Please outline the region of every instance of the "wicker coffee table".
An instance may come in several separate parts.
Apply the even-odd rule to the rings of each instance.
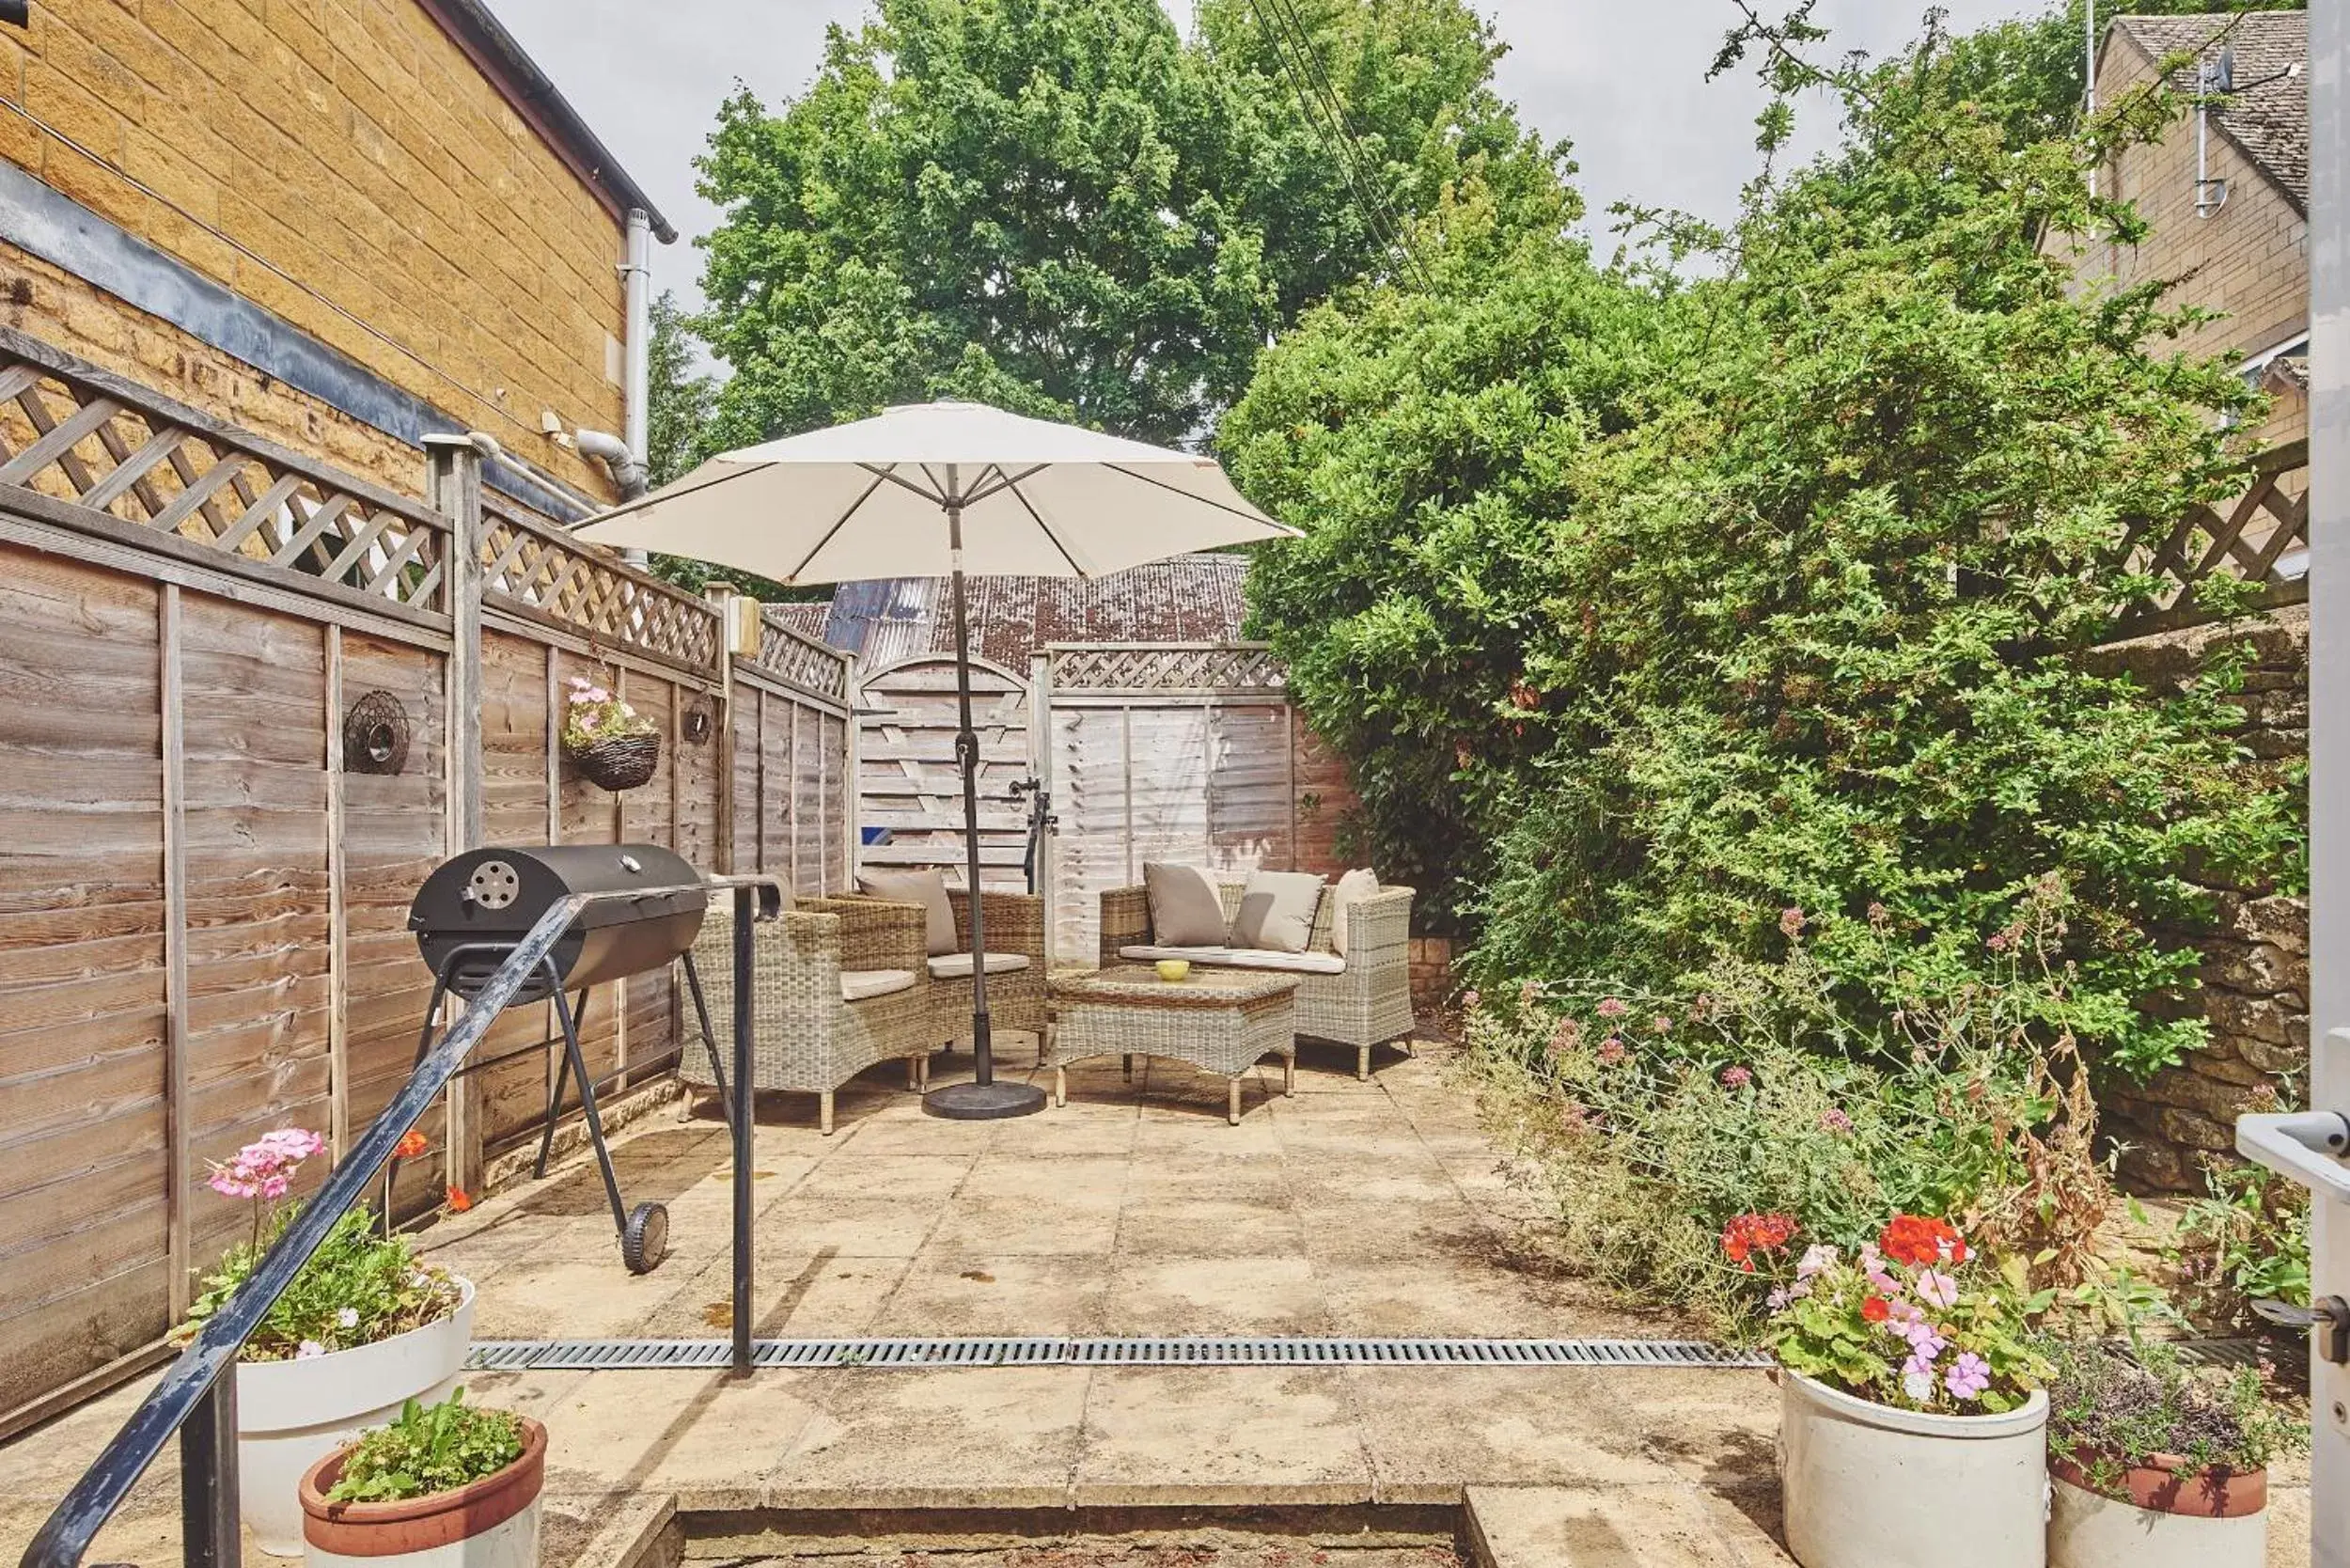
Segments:
[[[1052,1020],[1045,1037],[1044,1062],[1055,1069],[1055,1103],[1066,1105],[1066,1063],[1112,1053],[1126,1058],[1128,1072],[1136,1054],[1183,1060],[1229,1079],[1228,1120],[1236,1126],[1241,1119],[1241,1080],[1263,1057],[1278,1053],[1284,1059],[1284,1095],[1295,1092],[1294,996],[1298,976],[1257,971],[1195,967],[1183,981],[1164,981],[1150,965],[1119,965],[1091,974],[1056,979],[1051,983]]]

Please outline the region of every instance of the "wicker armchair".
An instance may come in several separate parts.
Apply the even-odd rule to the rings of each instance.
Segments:
[[[1351,906],[1348,952],[1339,972],[1301,972],[1295,997],[1295,1026],[1298,1035],[1354,1045],[1357,1053],[1357,1077],[1368,1080],[1373,1046],[1408,1040],[1415,1025],[1409,984],[1408,934],[1413,888],[1386,885],[1374,896]],[[1140,886],[1105,890],[1100,897],[1100,963],[1104,969],[1129,961],[1119,956],[1123,947],[1154,945],[1147,890]],[[1336,953],[1331,938],[1332,902],[1325,891],[1316,917],[1308,951],[1327,956]],[[1219,881],[1218,889],[1228,921],[1238,910],[1243,883]]]
[[[992,1027],[1023,1030],[1042,1036],[1047,1021],[1048,969],[1042,899],[1035,895],[982,890],[986,942],[991,954],[1023,954],[1028,961],[1025,968],[989,971],[987,984]],[[974,982],[966,976],[941,976],[933,968],[931,986],[934,1038],[943,1043],[967,1039],[974,1002]],[[969,953],[971,941],[969,893],[950,887],[947,895],[954,912],[959,951]]]
[[[919,905],[860,900],[808,900],[777,917],[760,921],[754,930],[753,970],[755,1032],[752,1082],[756,1089],[817,1093],[822,1133],[833,1133],[836,1090],[871,1065],[893,1057],[906,1060],[909,1089],[933,1043],[934,991],[926,967],[925,914]],[[726,901],[713,901],[694,949],[724,1054],[730,1061],[733,1006],[733,913]],[[688,1084],[706,1084],[690,1051],[681,1059],[680,1077]]]
[[[992,954],[1026,956],[1026,967],[988,971],[988,993],[992,1024],[998,1029],[1028,1030],[1041,1038],[1047,1020],[1047,964],[1042,899],[1034,895],[988,890],[983,892],[987,944]],[[959,967],[950,956],[927,959],[932,1016],[929,1049],[950,1048],[954,1042],[968,1039],[975,988],[967,973],[943,973]],[[954,916],[958,955],[968,955],[971,938],[968,892],[949,887],[946,893]],[[843,906],[877,902],[856,893],[832,901]]]

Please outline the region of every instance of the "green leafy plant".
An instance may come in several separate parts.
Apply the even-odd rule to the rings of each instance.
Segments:
[[[2186,1206],[2170,1249],[2190,1316],[2217,1329],[2239,1327],[2252,1321],[2251,1301],[2268,1298],[2305,1308],[2311,1300],[2311,1254],[2308,1189],[2257,1167],[2215,1167],[2206,1172],[2207,1196]]]
[[[2260,1371],[2249,1367],[2224,1372],[2186,1368],[2173,1348],[2157,1340],[2124,1345],[2106,1341],[2048,1341],[2042,1348],[2050,1362],[2050,1450],[2077,1468],[2092,1491],[2127,1501],[2123,1471],[2160,1456],[2182,1462],[2187,1473],[2246,1473],[2263,1469],[2279,1454],[2298,1449],[2307,1433],[2268,1398]]]
[[[2018,1267],[1987,1276],[1958,1231],[1941,1219],[1902,1214],[1849,1258],[1833,1246],[1815,1245],[1802,1256],[1771,1323],[1766,1341],[1782,1366],[1874,1403],[1937,1414],[1998,1413],[2016,1408],[2046,1378],[2050,1364],[2031,1341],[2026,1319],[2046,1302],[2029,1294]]]
[[[245,1345],[241,1358],[255,1361],[301,1359],[379,1341],[447,1317],[462,1302],[462,1286],[444,1268],[416,1261],[410,1237],[381,1235],[373,1215],[355,1209],[338,1220]],[[281,1206],[258,1241],[233,1246],[202,1282],[202,1289],[178,1333],[184,1339],[228,1302],[293,1218],[299,1205]]]
[[[338,1477],[326,1496],[334,1502],[394,1502],[447,1493],[497,1474],[522,1457],[525,1445],[521,1419],[509,1412],[464,1404],[462,1387],[446,1400],[428,1406],[409,1398],[393,1424],[369,1431],[347,1450]]]

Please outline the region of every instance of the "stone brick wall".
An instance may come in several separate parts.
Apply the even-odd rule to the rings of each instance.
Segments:
[[[607,475],[540,433],[542,407],[569,423],[619,431],[623,416],[617,341],[625,329],[621,224],[413,0],[37,0],[28,30],[0,29],[0,92],[60,135],[0,110],[0,155],[110,221],[349,355],[370,370],[592,495],[611,495]],[[155,336],[143,317],[115,330],[86,319],[61,346],[147,380],[165,368],[140,353]],[[158,388],[227,415],[193,385],[164,382]],[[91,313],[67,290],[40,311]]]
[[[2232,1119],[2297,1096],[2305,1090],[2310,1061],[2308,906],[2305,899],[2252,890],[2220,889],[2218,930],[2193,938],[2203,953],[2199,1005],[2211,1031],[2211,1046],[2135,1089],[2110,1090],[2100,1099],[2106,1131],[2125,1145],[2120,1169],[2126,1182],[2141,1190],[2201,1190],[2201,1160],[2233,1150]],[[2219,642],[2248,644],[2252,656],[2244,692],[2234,699],[2245,714],[2240,737],[2276,789],[2293,788],[2284,771],[2307,755],[2309,615],[2305,605],[2278,611],[2250,629],[2202,628],[2142,638],[2101,651],[2101,659],[2160,686],[2172,687],[2194,675]]]
[[[1411,997],[1416,1012],[1426,1013],[1441,1010],[1453,1004],[1456,980],[1452,966],[1452,945],[1449,937],[1415,936],[1410,938],[1408,962]]]

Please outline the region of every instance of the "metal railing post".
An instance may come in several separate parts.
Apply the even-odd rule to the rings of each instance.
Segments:
[[[733,1227],[732,1267],[732,1373],[746,1378],[752,1370],[752,1288],[753,1245],[751,1206],[753,1146],[753,923],[758,903],[758,889],[743,885],[734,891],[733,965],[733,1114],[731,1118]]]
[[[242,1548],[239,1483],[235,1368],[231,1366],[213,1381],[180,1432],[182,1548],[184,1568],[239,1568]]]

